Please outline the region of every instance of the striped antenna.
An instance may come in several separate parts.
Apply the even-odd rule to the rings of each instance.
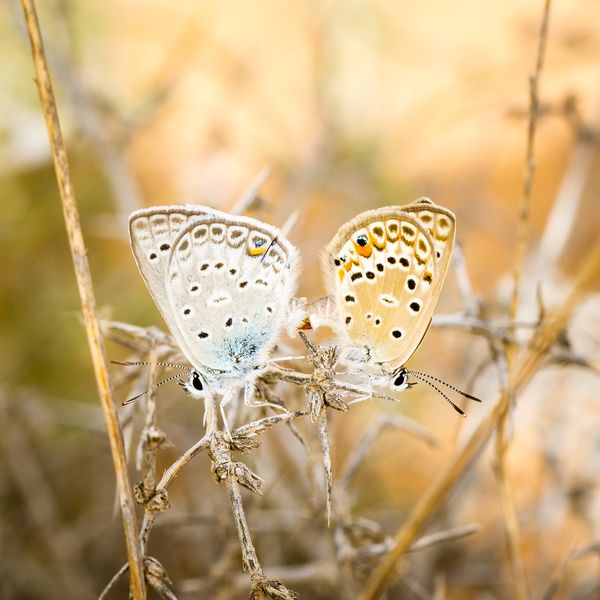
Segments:
[[[179,378],[179,374],[175,374],[159,382],[152,386],[152,390],[153,390],[166,383]],[[125,406],[134,402],[141,397],[147,394],[151,390],[147,390],[123,402],[121,406]]]

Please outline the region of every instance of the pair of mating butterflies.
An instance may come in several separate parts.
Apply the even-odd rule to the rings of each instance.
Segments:
[[[251,218],[232,215],[205,207],[185,205],[147,208],[132,213],[129,224],[132,249],[140,271],[162,315],[182,352],[194,368],[186,388],[193,393],[207,389],[223,392],[248,384],[268,358],[276,337],[289,317],[289,307],[296,288],[299,265],[298,251],[277,228]],[[348,349],[344,356],[357,372],[387,379],[395,389],[406,389],[409,372],[404,367],[427,331],[448,269],[455,236],[455,218],[452,212],[423,198],[407,206],[390,206],[364,212],[342,226],[325,251],[322,263],[332,302],[335,325]]]

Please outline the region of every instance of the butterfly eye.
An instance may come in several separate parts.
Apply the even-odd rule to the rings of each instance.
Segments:
[[[193,388],[198,391],[202,391],[203,389],[203,385],[200,377],[198,372],[194,371],[192,375],[191,382]]]
[[[401,369],[397,374],[394,379],[393,382],[393,386],[396,388],[401,388],[406,385],[408,377],[407,376],[407,372],[405,369]]]

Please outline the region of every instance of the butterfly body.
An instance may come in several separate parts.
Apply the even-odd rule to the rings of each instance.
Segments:
[[[254,219],[231,215],[205,207],[185,205],[155,207],[134,212],[130,218],[130,234],[132,247],[140,272],[181,351],[213,391],[223,391],[242,386],[255,376],[266,359],[285,318],[287,307],[295,289],[297,276],[297,251],[277,228]]]
[[[342,226],[327,248],[322,262],[328,288],[334,300],[337,328],[341,333],[342,345],[350,347],[343,355],[345,361],[357,372],[390,379],[395,376],[418,347],[429,326],[448,269],[455,236],[455,218],[452,212],[433,203],[427,199],[420,199],[406,206],[390,206],[364,212]]]

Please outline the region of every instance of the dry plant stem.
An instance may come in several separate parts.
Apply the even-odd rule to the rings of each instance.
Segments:
[[[156,381],[157,367],[156,363],[157,357],[155,348],[153,348],[148,356],[149,368],[149,374],[147,386],[146,401],[146,416],[144,429],[140,438],[140,445],[139,452],[141,455],[141,463],[138,468],[143,468],[144,473],[143,480],[143,488],[146,495],[150,494],[155,490],[156,463],[156,459],[158,447],[153,447],[150,440],[156,426],[156,392],[155,387]]]
[[[362,438],[344,465],[339,481],[339,487],[344,490],[348,489],[359,468],[363,463],[368,453],[376,441],[384,430],[390,428],[396,428],[411,434],[432,446],[439,446],[439,442],[435,436],[418,423],[400,415],[391,415],[381,414],[374,417],[364,434]]]
[[[229,211],[233,214],[242,214],[248,210],[256,199],[259,191],[262,186],[268,179],[271,173],[271,166],[265,166],[255,177],[234,204]]]
[[[191,447],[166,470],[156,488],[162,490],[167,488],[177,476],[183,467],[195,456],[208,448],[210,442],[211,434],[205,434],[198,442]],[[146,553],[150,532],[155,521],[155,513],[150,514],[145,514],[140,535],[142,548]]]
[[[540,597],[540,600],[552,600],[555,596],[564,580],[565,573],[570,562],[575,555],[575,551],[572,547],[563,558],[558,566],[552,575],[551,579],[546,588]]]
[[[569,164],[563,176],[540,242],[536,258],[535,271],[540,274],[542,280],[554,271],[571,235],[585,187],[598,147],[598,140],[589,138],[588,136],[580,135],[576,146],[571,155]],[[595,127],[600,119],[600,96],[595,99],[593,110],[586,121],[593,122]]]
[[[496,441],[494,471],[498,485],[505,524],[507,547],[515,588],[515,597],[521,600],[526,600],[529,596],[526,581],[524,565],[520,550],[521,538],[516,505],[506,462],[506,456],[509,443],[507,436],[507,416],[513,402],[509,398],[509,392],[505,390],[501,392],[506,399],[502,400],[504,410],[499,419],[496,434]]]
[[[319,436],[321,445],[322,454],[326,483],[326,501],[327,523],[329,528],[331,524],[332,504],[333,480],[331,454],[328,426],[328,421],[327,408],[323,406],[318,417]]]
[[[276,579],[285,581],[291,585],[312,583],[334,585],[339,584],[339,562],[332,560],[320,560],[292,566],[277,566],[269,567],[269,575]],[[415,552],[466,538],[479,532],[482,526],[478,524],[471,524],[439,532],[421,538],[415,542],[409,551]],[[192,593],[205,590],[210,583],[210,579],[206,577],[192,578],[181,582],[180,589],[185,593]],[[384,543],[359,549],[356,553],[357,559],[362,560],[383,554],[389,550],[389,546]],[[232,585],[231,593],[243,590],[247,585],[246,575],[240,574],[235,576],[229,581]],[[339,594],[339,587],[335,590]]]
[[[360,596],[360,600],[372,600],[381,596],[393,578],[395,566],[422,530],[431,520],[447,499],[457,484],[466,473],[490,438],[507,406],[509,396],[501,392],[498,400],[490,412],[480,423],[466,442],[419,500],[405,523],[396,534],[394,547],[368,580]],[[567,297],[554,314],[543,323],[534,336],[530,347],[520,356],[516,367],[510,375],[509,391],[516,395],[534,376],[546,358],[551,347],[563,330],[577,299],[600,277],[600,239],[587,255],[587,259]]]
[[[130,576],[130,590],[134,599],[144,599],[146,594],[141,550],[139,545],[134,502],[128,473],[124,447],[109,382],[104,347],[96,310],[92,281],[73,188],[55,100],[36,12],[33,0],[21,0],[30,39],[37,84],[50,141],[69,241],[82,307],[83,316],[101,402],[106,422],[116,477],[125,536]]]
[[[238,534],[242,555],[243,569],[250,574],[251,580],[259,579],[264,577],[251,537],[243,506],[240,487],[236,479],[235,474],[232,473],[227,476],[225,481]]]
[[[480,302],[473,290],[471,281],[467,267],[462,246],[460,242],[456,242],[453,250],[452,259],[456,281],[466,310],[467,315],[474,316],[478,315],[480,311]]]
[[[128,564],[124,564],[115,574],[108,583],[103,590],[99,596],[97,600],[105,600],[113,587],[118,581],[128,570]]]
[[[514,287],[509,316],[514,321],[517,317],[521,295],[521,285],[528,243],[530,207],[535,170],[535,159],[534,154],[536,129],[539,113],[539,98],[538,87],[544,61],[547,39],[551,0],[545,0],[541,26],[538,38],[538,45],[535,69],[529,78],[529,95],[530,101],[527,137],[525,174],[519,216],[517,245],[514,269]],[[507,420],[513,400],[511,390],[504,388],[502,392],[505,396],[502,403],[505,407],[500,416],[497,426],[494,469],[498,484],[506,529],[508,553],[515,587],[515,596],[520,600],[526,600],[529,595],[527,587],[523,559],[521,555],[521,537],[513,491],[510,483],[506,460],[509,443],[507,431]],[[507,351],[508,369],[512,369],[516,348],[512,344]]]
[[[463,526],[436,532],[432,534],[424,536],[415,541],[408,550],[408,552],[416,552],[445,543],[465,538],[475,534],[481,530],[481,524],[470,524]],[[380,556],[387,554],[393,546],[393,540],[388,537],[384,542],[367,546],[362,546],[354,551],[354,557],[359,560]]]
[[[516,315],[520,298],[520,291],[522,275],[528,243],[530,203],[535,169],[534,149],[536,129],[539,113],[539,106],[538,85],[544,61],[547,38],[551,0],[545,0],[541,26],[538,41],[538,48],[534,72],[529,76],[529,97],[530,101],[526,153],[526,165],[522,196],[520,204],[516,256],[513,274],[514,278],[514,286],[511,307],[511,316]]]

